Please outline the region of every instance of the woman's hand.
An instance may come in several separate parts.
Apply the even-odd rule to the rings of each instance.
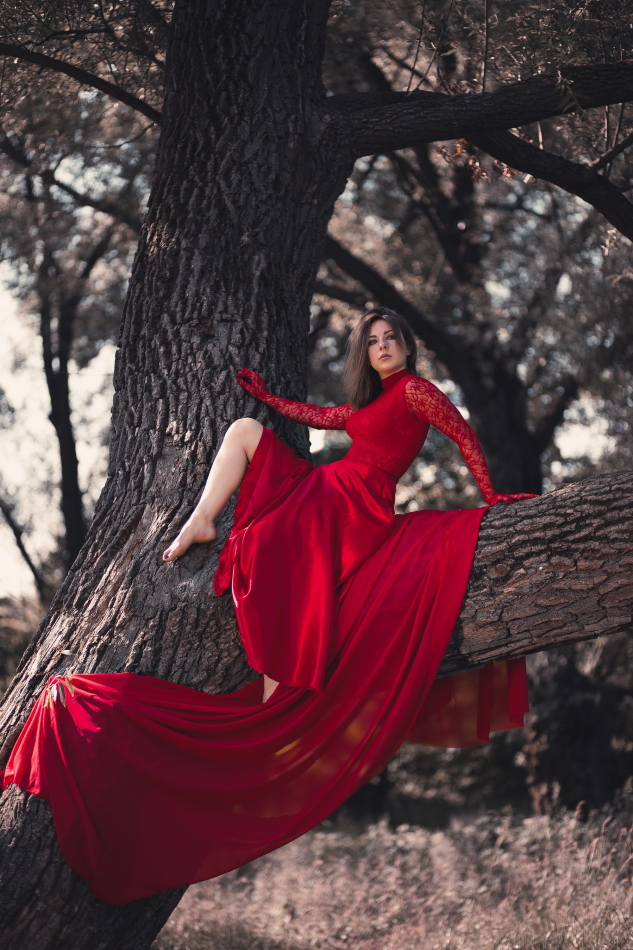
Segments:
[[[486,502],[491,506],[501,503],[511,504],[520,500],[538,497],[536,494],[527,493],[507,494],[502,494],[494,493],[486,498]]]
[[[241,368],[236,375],[237,382],[250,394],[263,402],[270,394],[264,381],[260,375],[251,369],[245,368]]]

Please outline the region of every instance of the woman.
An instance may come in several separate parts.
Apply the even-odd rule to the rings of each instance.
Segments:
[[[488,742],[490,730],[519,726],[527,707],[524,663],[516,661],[433,681],[461,607],[484,509],[393,515],[396,481],[417,455],[431,423],[457,441],[489,505],[532,496],[496,494],[476,435],[438,388],[415,375],[415,342],[404,321],[384,308],[364,315],[351,336],[345,379],[350,404],[328,409],[271,396],[258,374],[244,368],[237,379],[247,391],[289,418],[320,428],[348,429],[353,447],[340,462],[314,468],[253,419],[241,419],[229,428],[195,512],[163,555],[167,563],[182,555],[193,542],[215,539],[214,518],[241,484],[232,533],[222,552],[214,583],[216,594],[231,589],[249,663],[264,676],[230,695],[214,696],[157,678],[129,674],[77,674],[52,678],[35,704],[4,773],[4,788],[13,783],[50,801],[63,857],[103,901],[118,904],[224,873],[290,841],[323,819],[358,787],[382,770],[404,739],[451,746]]]
[[[264,674],[264,702],[279,683],[315,689],[323,688],[325,672],[333,655],[338,589],[393,531],[395,486],[421,449],[431,423],[457,443],[489,505],[531,497],[525,494],[507,495],[495,493],[478,438],[450,401],[437,387],[416,375],[416,342],[407,324],[392,311],[381,308],[363,315],[350,337],[343,385],[351,404],[326,409],[271,396],[259,374],[244,368],[237,379],[248,392],[286,417],[319,429],[347,429],[354,444],[343,460],[317,468],[300,465],[303,482],[299,488],[296,475],[290,496],[250,523],[247,537],[243,537],[238,526],[224,550],[215,585],[217,594],[232,586],[239,627],[251,667]],[[229,428],[200,501],[188,522],[163,555],[168,562],[183,554],[191,543],[210,541],[216,537],[214,520],[240,484],[262,438],[263,426],[253,419],[240,419]],[[269,454],[279,452],[278,469],[297,466],[276,439]],[[292,600],[283,595],[291,577],[293,590]],[[318,604],[314,603],[314,590],[319,590]],[[275,557],[271,559],[270,546],[275,545]]]

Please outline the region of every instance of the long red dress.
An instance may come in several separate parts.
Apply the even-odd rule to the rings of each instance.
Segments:
[[[261,679],[226,696],[215,696],[152,677],[129,674],[79,674],[51,679],[35,704],[4,772],[4,788],[12,782],[50,802],[63,857],[103,902],[118,904],[221,874],[285,844],[311,828],[384,767],[404,739],[454,747],[485,743],[491,731],[520,726],[527,704],[524,661],[490,664],[482,670],[433,681],[461,607],[484,509],[393,515],[395,483],[416,455],[432,422],[457,440],[488,501],[512,499],[495,494],[476,437],[446,397],[432,385],[404,371],[386,379],[383,393],[365,409],[313,407],[254,392],[285,414],[318,427],[347,428],[354,444],[343,460],[314,469],[265,429],[241,488],[231,536],[223,550],[215,580],[216,593],[231,589],[249,663],[282,684],[264,705]]]

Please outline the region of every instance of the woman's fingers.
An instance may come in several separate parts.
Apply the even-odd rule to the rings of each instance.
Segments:
[[[255,385],[255,380],[250,377],[250,375],[248,375],[244,374],[236,374],[236,378],[239,385],[248,390]]]
[[[260,399],[268,395],[268,390],[262,377],[254,371],[247,368],[242,368],[236,374],[237,382],[250,394]]]

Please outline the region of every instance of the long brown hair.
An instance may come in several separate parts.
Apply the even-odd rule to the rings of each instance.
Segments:
[[[378,320],[384,320],[390,324],[398,342],[405,352],[409,351],[406,362],[406,367],[411,373],[416,374],[417,344],[412,332],[405,320],[393,311],[386,308],[377,308],[368,312],[361,317],[349,337],[346,348],[346,362],[342,380],[343,390],[348,403],[355,409],[362,408],[375,399],[382,391],[380,376],[370,365],[368,351],[368,340],[371,334],[371,325]]]

